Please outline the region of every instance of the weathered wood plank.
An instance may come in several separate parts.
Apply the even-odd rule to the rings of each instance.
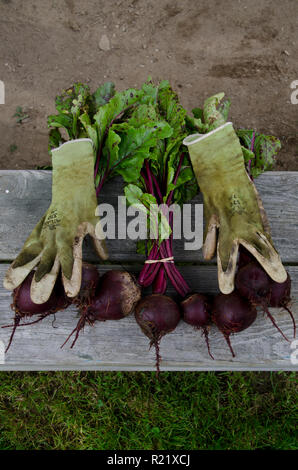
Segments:
[[[19,252],[26,238],[31,232],[33,228],[48,207],[51,199],[51,172],[41,171],[21,171],[1,170],[0,175],[0,260],[5,261],[14,259]],[[273,238],[284,262],[289,263],[298,262],[297,249],[298,209],[298,193],[297,189],[298,177],[298,172],[271,172],[263,175],[257,179],[256,184],[261,196],[271,224]],[[128,240],[110,240],[108,244],[111,262],[142,261],[143,257],[135,253],[135,242]],[[110,202],[116,207],[118,194],[122,195],[122,186],[120,180],[109,182],[103,189],[98,202]],[[177,261],[203,262],[201,250],[197,251],[184,251],[183,242],[176,240],[175,245],[175,256]],[[86,242],[85,259],[96,262],[96,256]],[[193,201],[202,203],[200,195]]]
[[[55,329],[52,325],[53,318],[48,318],[36,325],[18,329],[13,343],[7,355],[5,364],[0,365],[1,370],[154,370],[154,351],[148,349],[148,340],[141,332],[132,315],[120,321],[98,323],[93,327],[88,327],[82,332],[76,345],[72,350],[67,344],[61,351],[60,347],[77,322],[77,313],[72,307],[65,311],[56,313]],[[181,321],[176,330],[161,341],[162,370],[185,370],[189,371],[210,370],[290,370],[297,369],[297,365],[292,364],[290,358],[292,351],[289,343],[284,340],[264,315],[260,313],[255,323],[247,330],[234,336],[232,342],[237,358],[232,358],[222,335],[212,326],[210,333],[210,344],[215,360],[209,358],[203,336]],[[205,292],[217,292],[217,283],[216,268],[212,266],[185,266],[180,268],[192,288]],[[0,325],[11,324],[12,312],[9,305],[11,301],[10,293],[3,289],[1,281],[0,287]],[[278,324],[291,340],[293,334],[291,321],[288,314],[277,309],[272,309]],[[293,266],[288,268],[293,281],[292,297],[298,299],[298,267]],[[11,329],[0,329],[0,340],[7,344]],[[2,280],[8,265],[2,264],[0,268],[0,279]],[[104,272],[108,267],[99,266],[100,271]],[[298,310],[296,304],[294,310],[297,319]],[[172,295],[173,291],[169,289],[168,293]],[[134,273],[138,268],[131,268]]]

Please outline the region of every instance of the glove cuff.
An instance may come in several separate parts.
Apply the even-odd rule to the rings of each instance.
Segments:
[[[222,175],[227,174],[231,175],[232,172],[239,173],[244,171],[244,161],[240,142],[231,122],[228,122],[206,134],[194,134],[185,138],[183,142],[188,148],[191,160],[195,174],[201,178],[203,175],[207,177],[213,176],[214,169]]]
[[[72,165],[76,163],[80,163],[82,160],[89,159],[93,162],[94,156],[94,148],[92,140],[88,138],[83,138],[66,142],[59,147],[52,150],[52,158],[53,168],[61,165],[65,166]]]

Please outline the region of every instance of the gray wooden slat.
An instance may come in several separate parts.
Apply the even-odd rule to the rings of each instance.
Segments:
[[[26,238],[31,232],[33,228],[48,207],[51,199],[51,172],[43,171],[23,171],[1,170],[0,175],[0,260],[5,261],[14,259],[19,252]],[[271,224],[273,238],[285,264],[298,262],[297,251],[298,192],[297,193],[298,172],[268,172],[257,179],[256,184],[261,196]],[[108,245],[111,262],[128,262],[143,261],[143,256],[136,254],[135,242],[127,240],[109,240]],[[122,195],[122,185],[120,179],[106,183],[98,202],[109,202],[116,206],[118,194]],[[202,257],[202,251],[185,251],[183,242],[175,240],[175,256],[177,261],[203,262]],[[84,255],[86,260],[97,262],[97,257],[86,242]],[[201,197],[199,196],[193,201],[201,203]]]
[[[56,314],[55,329],[52,325],[53,318],[48,318],[36,325],[18,329],[13,343],[7,355],[5,364],[0,365],[1,370],[154,370],[154,351],[148,349],[148,340],[141,332],[132,315],[120,321],[99,322],[93,327],[86,326],[73,350],[67,344],[61,351],[60,346],[76,324],[77,316],[75,309],[69,308]],[[257,320],[250,328],[243,332],[233,336],[231,340],[237,357],[232,358],[223,336],[213,325],[210,332],[210,344],[215,360],[213,361],[208,355],[204,340],[200,333],[181,321],[176,330],[162,339],[161,346],[162,363],[161,370],[184,370],[188,371],[213,370],[297,370],[297,366],[291,362],[290,357],[293,351],[289,343],[285,341],[263,314],[259,313]],[[217,293],[216,267],[212,266],[182,266],[181,271],[192,288],[204,292]],[[11,323],[13,313],[10,308],[11,299],[10,293],[3,289],[1,281],[0,288],[0,326]],[[278,309],[271,309],[278,324],[291,340],[293,334],[291,321],[287,313]],[[298,266],[288,267],[292,280],[292,299],[298,299]],[[11,329],[0,329],[0,340],[7,344]],[[2,280],[8,264],[0,264],[0,279]],[[298,314],[297,305],[294,301],[293,309],[297,320]],[[136,266],[127,268],[133,272],[139,270]],[[101,272],[107,271],[108,267],[99,266]],[[173,290],[169,289],[168,294],[173,295]]]

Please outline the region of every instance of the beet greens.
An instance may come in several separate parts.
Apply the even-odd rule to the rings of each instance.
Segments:
[[[182,204],[192,199],[197,192],[197,184],[188,155],[181,143],[187,134],[186,121],[186,112],[178,101],[178,97],[173,91],[167,81],[163,81],[155,87],[151,82],[146,85],[151,88],[151,95],[154,99],[136,112],[135,123],[142,122],[153,123],[160,120],[165,120],[170,127],[170,133],[157,141],[155,147],[150,148],[139,175],[131,183],[125,187],[125,193],[128,203],[142,208],[148,216],[148,236],[147,241],[138,241],[138,252],[146,255],[147,259],[138,279],[141,286],[146,287],[153,286],[153,293],[165,293],[168,278],[175,289],[183,298],[190,292],[190,288],[175,265],[173,253],[173,221],[174,213],[168,210],[172,204]]]

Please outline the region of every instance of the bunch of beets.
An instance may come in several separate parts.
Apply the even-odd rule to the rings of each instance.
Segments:
[[[76,326],[62,346],[74,335],[71,348],[75,345],[80,332],[86,324],[93,325],[96,321],[119,320],[125,317],[134,311],[136,320],[143,332],[150,339],[150,346],[154,346],[156,351],[156,368],[159,373],[160,356],[159,347],[161,338],[175,329],[182,317],[185,322],[202,331],[208,348],[209,355],[213,359],[210,349],[208,335],[211,324],[214,323],[223,334],[234,358],[235,354],[230,343],[230,335],[245,330],[254,322],[257,316],[257,307],[261,307],[284,338],[288,339],[277,325],[268,308],[273,307],[285,308],[291,316],[294,328],[294,338],[296,333],[296,327],[294,317],[289,309],[291,284],[290,275],[284,283],[277,283],[271,280],[262,268],[245,249],[241,247],[236,278],[236,289],[230,294],[226,295],[221,293],[213,297],[209,295],[197,293],[190,293],[178,303],[166,295],[158,294],[153,294],[141,297],[141,289],[133,275],[126,271],[112,270],[105,272],[101,277],[95,265],[83,263],[81,288],[79,294],[73,299],[66,297],[59,277],[48,301],[43,304],[34,304],[30,297],[30,287],[34,272],[30,273],[20,286],[14,290],[12,307],[15,312],[14,325],[7,325],[3,328],[14,327],[6,350],[10,347],[14,335],[17,328],[38,323],[45,318],[67,308],[72,303],[79,309],[79,319]],[[33,321],[21,323],[24,319],[34,317]]]

